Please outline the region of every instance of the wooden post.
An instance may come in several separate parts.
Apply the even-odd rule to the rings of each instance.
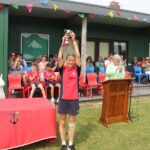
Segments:
[[[81,74],[83,74],[85,80],[86,72],[86,49],[87,35],[87,16],[84,16],[86,17],[82,20],[82,24],[81,39],[81,67],[82,65],[81,70]]]

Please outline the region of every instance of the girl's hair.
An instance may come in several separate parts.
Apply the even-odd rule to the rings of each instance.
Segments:
[[[68,57],[71,56],[73,56],[76,60],[76,55],[73,53],[68,53],[66,56],[66,61]]]
[[[92,58],[93,57],[89,56],[86,58],[86,62],[88,62],[89,59],[90,63],[92,63]]]

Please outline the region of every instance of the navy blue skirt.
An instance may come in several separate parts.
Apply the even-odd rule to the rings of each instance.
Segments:
[[[79,112],[79,101],[77,100],[64,100],[60,99],[58,103],[58,113],[61,114],[62,114],[77,115]]]

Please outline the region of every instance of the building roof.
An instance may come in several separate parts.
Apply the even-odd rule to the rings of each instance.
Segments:
[[[55,18],[68,19],[78,15],[79,13],[83,13],[88,15],[88,22],[92,22],[99,23],[117,25],[130,27],[145,28],[150,26],[150,14],[141,13],[139,12],[131,11],[120,9],[121,10],[113,9],[108,7],[97,5],[71,1],[61,0],[50,0],[47,6],[40,3],[40,0],[6,0],[1,0],[2,5],[3,4],[9,4],[7,5],[17,4],[20,6],[18,10],[13,9],[15,8],[10,7],[10,13],[16,15],[36,16],[40,17]],[[29,13],[25,7],[25,6],[30,3],[34,4],[33,5],[33,8],[32,13]],[[58,6],[58,10],[56,11],[53,10],[53,4],[57,4]],[[67,10],[71,11],[71,13],[65,13],[63,12]],[[89,15],[91,14],[95,14],[97,16]],[[113,17],[109,17],[112,15],[113,13]]]

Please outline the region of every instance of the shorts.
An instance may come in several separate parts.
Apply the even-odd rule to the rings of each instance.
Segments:
[[[57,84],[56,81],[46,81],[46,85],[49,86],[51,84],[54,86]]]
[[[74,116],[78,114],[79,112],[79,101],[77,100],[64,100],[60,99],[58,103],[58,113],[61,114],[65,114],[74,115]]]
[[[37,88],[38,86],[38,85],[42,83],[39,82],[31,82],[30,85],[30,87],[33,83]]]

